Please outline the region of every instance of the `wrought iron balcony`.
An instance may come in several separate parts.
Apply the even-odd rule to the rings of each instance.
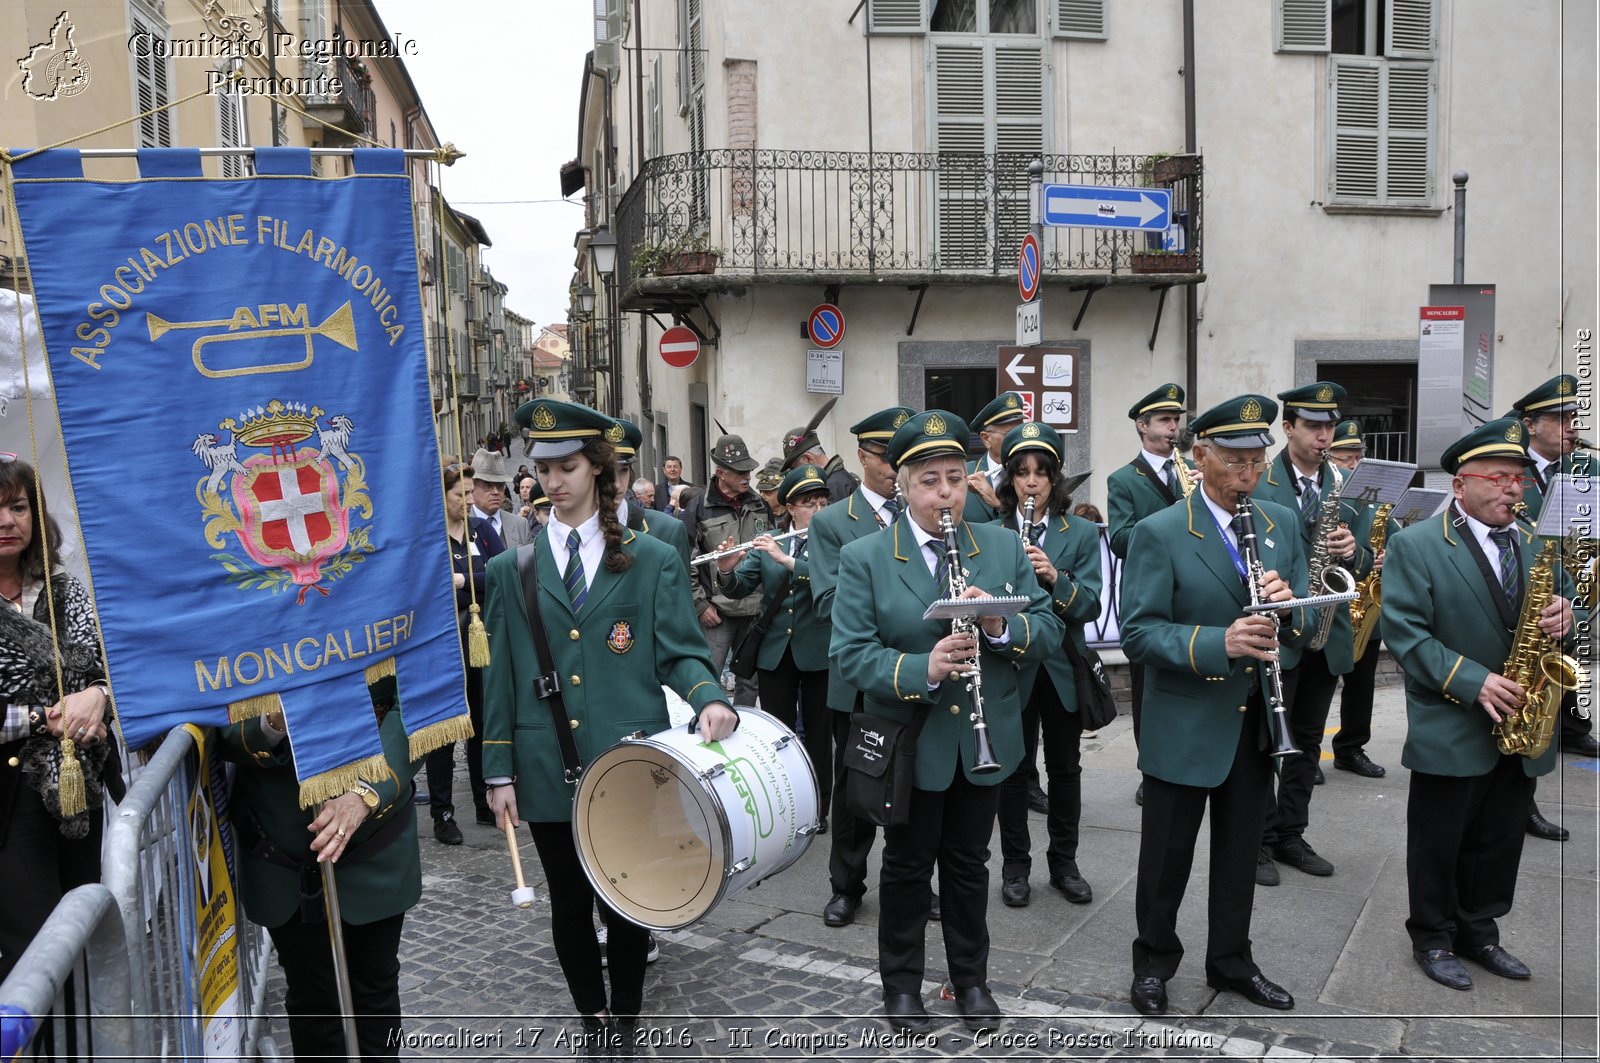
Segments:
[[[346,146],[355,142],[355,136],[372,136],[375,111],[375,98],[370,86],[371,79],[364,66],[360,70],[345,55],[335,55],[327,66],[323,66],[313,59],[304,60],[304,73],[307,78],[326,76],[330,82],[337,79],[340,88],[337,93],[307,95],[304,100],[306,113],[339,128],[329,129],[310,119],[304,119],[308,131],[314,132],[326,147]]]
[[[456,377],[458,398],[465,400],[478,398],[482,392],[482,382],[478,373],[458,373]]]
[[[761,149],[720,149],[651,158],[619,202],[614,223],[619,243],[617,275],[625,309],[646,309],[673,293],[725,290],[751,283],[848,283],[865,279],[912,284],[968,283],[1014,279],[1020,242],[1028,227],[1028,154],[876,153]],[[1202,160],[1199,156],[1123,155],[1045,155],[1045,182],[1171,189],[1173,225],[1166,233],[1114,229],[1045,227],[1042,249],[1044,278],[1096,286],[1111,283],[1193,283],[1203,279]]]

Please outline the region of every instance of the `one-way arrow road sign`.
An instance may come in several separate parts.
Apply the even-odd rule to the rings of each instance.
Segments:
[[[1162,231],[1170,226],[1171,194],[1169,190],[1057,184],[1044,184],[1042,188],[1041,221],[1050,226],[1116,228]]]

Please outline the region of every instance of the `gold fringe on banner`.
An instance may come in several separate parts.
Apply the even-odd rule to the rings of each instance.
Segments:
[[[396,674],[396,668],[393,657],[389,657],[375,664],[366,667],[364,674],[367,685],[371,686],[386,678],[393,678]]]
[[[254,696],[228,704],[230,723],[241,723],[249,719],[283,712],[283,706],[279,694],[268,694]]]
[[[301,782],[299,792],[299,804],[302,809],[308,809],[320,803],[343,795],[355,788],[357,782],[387,768],[387,763],[382,753],[314,776]]]
[[[409,759],[413,761],[420,760],[433,750],[457,741],[463,741],[473,736],[473,731],[470,716],[464,714],[460,716],[429,724],[409,735]]]
[[[468,629],[468,663],[471,667],[480,668],[488,667],[490,661],[490,651],[487,633],[481,618],[480,606],[474,601],[470,606],[471,618]]]
[[[64,737],[60,742],[62,758],[59,775],[59,800],[61,814],[64,818],[84,813],[87,809],[84,775],[78,759],[74,742]]]

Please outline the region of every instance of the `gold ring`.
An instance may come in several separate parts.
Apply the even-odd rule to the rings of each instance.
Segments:
[[[336,835],[341,838],[346,836],[346,831],[343,827],[336,829]]]

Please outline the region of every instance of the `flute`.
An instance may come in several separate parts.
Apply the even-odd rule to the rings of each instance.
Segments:
[[[697,556],[690,561],[691,567],[714,561],[730,555],[751,549],[754,545],[755,539],[725,549]],[[772,535],[773,541],[780,542],[807,534],[805,529],[797,529],[788,532]]]

